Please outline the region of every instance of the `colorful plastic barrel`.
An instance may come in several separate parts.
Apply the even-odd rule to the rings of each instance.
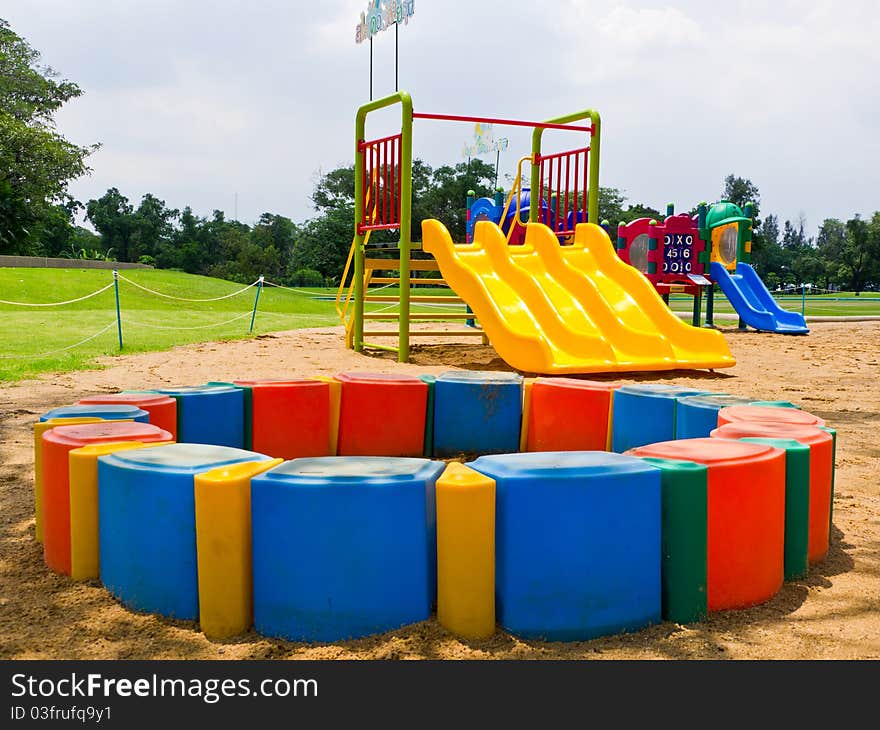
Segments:
[[[820,562],[825,556],[829,547],[830,527],[830,514],[834,465],[833,460],[834,445],[831,434],[815,426],[779,423],[741,421],[726,424],[713,431],[712,436],[723,439],[752,437],[793,439],[810,447],[809,494],[809,538],[808,557],[810,563]],[[791,411],[795,413],[803,413],[803,411]]]
[[[519,637],[552,640],[581,640],[641,628],[661,619],[661,472],[642,460],[604,452],[544,452],[483,456],[468,465],[496,481],[496,612],[500,625]]]
[[[482,639],[491,636],[495,630],[495,484],[494,480],[460,463],[451,462],[436,482],[437,530],[437,618],[440,624],[455,635],[468,639]]]
[[[716,438],[701,438],[658,443],[633,449],[629,453],[636,456],[689,461],[706,465],[708,469],[707,556],[707,595],[709,611],[746,607],[762,603],[770,599],[782,586],[784,569],[785,498],[785,456],[783,451],[766,445]]]
[[[741,440],[748,442],[763,443],[784,450],[786,455],[786,498],[784,564],[784,581],[795,580],[806,576],[808,572],[810,485],[810,447],[792,439],[747,437]]]
[[[560,377],[540,377],[532,382],[525,451],[548,451],[607,450],[611,418],[611,406],[613,393],[620,385],[616,383],[608,383]]]
[[[69,465],[69,451],[92,444],[131,441],[147,443],[171,441],[171,434],[150,424],[130,421],[102,421],[95,423],[57,426],[46,431],[42,436],[43,480],[44,557],[48,566],[56,572],[69,575],[71,571],[71,539]]]
[[[93,444],[74,449],[69,454],[70,530],[70,575],[75,580],[87,580],[99,577],[99,549],[98,472],[97,461],[98,457],[119,451],[143,448],[153,445],[135,441]],[[157,442],[162,444],[171,442]]]
[[[435,457],[450,457],[462,454],[487,454],[515,452],[519,450],[523,396],[523,379],[521,375],[509,372],[471,371],[449,371],[437,376],[435,383],[434,420],[433,436]]]
[[[406,375],[359,372],[350,372],[335,376],[342,383],[338,441],[338,454],[344,456],[385,456],[418,457],[423,456],[428,385],[418,378]]]
[[[69,425],[99,422],[104,419],[89,417],[83,418],[60,418],[37,422],[33,424],[34,440],[34,499],[35,521],[35,538],[38,543],[43,543],[43,489],[42,466],[42,434],[58,425]]]
[[[776,407],[800,409],[800,406],[789,401],[781,400],[765,401],[751,401],[748,405],[759,406]]]
[[[210,639],[223,639],[245,632],[251,627],[253,620],[250,484],[253,477],[281,463],[281,458],[266,461],[244,462],[217,468],[194,476],[195,522],[198,572],[199,621],[201,630]]]
[[[252,449],[257,452],[284,459],[329,455],[330,427],[330,387],[328,383],[317,380],[298,379],[294,380],[278,380],[234,381],[234,385],[244,389],[249,394],[251,418],[250,428]]]
[[[675,439],[699,438],[709,437],[711,431],[718,427],[718,411],[722,408],[734,405],[750,404],[752,400],[746,397],[724,394],[709,394],[707,395],[693,395],[680,398],[676,407],[675,430]]]
[[[779,423],[800,426],[825,426],[825,420],[806,411],[795,408],[772,406],[738,405],[720,409],[718,416],[718,426],[722,426],[728,423],[737,422]]]
[[[99,458],[99,537],[101,578],[103,585],[127,607],[182,620],[197,620],[199,616],[194,478],[197,474],[243,462],[266,461],[268,457],[241,449],[203,444],[176,443],[165,446],[117,453]]]
[[[682,624],[692,623],[705,619],[708,613],[707,578],[708,468],[704,465],[686,461],[646,458],[645,461],[661,470],[662,506],[662,566],[661,573],[662,619]]]
[[[242,448],[244,444],[244,396],[242,390],[233,386],[219,386],[204,385],[200,386],[159,389],[155,391],[172,397],[177,401],[177,441],[184,443],[192,443]]]
[[[656,384],[636,384],[622,386],[614,391],[613,399],[612,438],[612,451],[620,453],[639,446],[674,439],[676,432],[676,415],[678,399],[685,396],[707,394],[705,391],[674,385]]]
[[[149,423],[169,432],[176,440],[177,422],[177,405],[175,400],[168,396],[146,393],[115,393],[90,396],[79,400],[77,404],[86,405],[94,405],[117,404],[135,406],[149,413]]]
[[[436,376],[429,374],[423,374],[418,377],[428,386],[426,413],[423,456],[430,459],[433,455],[434,435],[433,437],[434,419],[435,388]]]
[[[55,408],[45,413],[40,417],[40,421],[47,421],[51,419],[66,418],[80,418],[91,417],[109,421],[114,420],[130,420],[145,423],[149,423],[149,412],[135,406],[118,404],[81,405],[77,404]]]
[[[445,466],[441,463],[419,458],[329,457],[289,461],[251,480],[254,600],[254,626],[260,634],[298,641],[336,641],[379,633],[429,618],[436,589],[435,483]]]

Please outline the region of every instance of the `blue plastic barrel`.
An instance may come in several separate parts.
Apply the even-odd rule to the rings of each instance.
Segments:
[[[622,453],[629,449],[649,444],[675,439],[676,428],[675,423],[677,399],[685,396],[706,394],[706,391],[676,385],[656,384],[635,384],[620,387],[614,392],[612,418],[612,451]]]
[[[97,405],[70,405],[53,409],[43,414],[39,420],[43,422],[58,418],[82,418],[86,417],[99,418],[106,420],[131,420],[145,423],[149,423],[149,413],[135,406],[118,404]]]
[[[297,641],[335,641],[376,634],[429,618],[436,591],[436,545],[435,482],[445,467],[444,463],[417,458],[355,457],[323,457],[291,460],[252,479],[251,486],[254,599],[254,626],[260,634]]]
[[[501,626],[516,636],[549,640],[582,640],[641,628],[661,619],[661,472],[641,459],[607,452],[586,451],[582,452],[538,452],[481,457],[468,466],[496,480],[496,613]]]
[[[195,520],[194,475],[216,468],[246,461],[264,461],[269,457],[244,450],[208,445],[179,443],[143,449],[119,452],[98,458],[100,578],[105,587],[128,607],[178,619],[197,620],[199,614]]]
[[[178,423],[177,434],[179,442],[205,444],[243,448],[245,443],[244,414],[244,393],[240,388],[229,386],[202,385],[198,386],[159,389],[155,391],[175,398],[177,402],[177,413]]]
[[[508,372],[478,371],[447,371],[436,378],[434,394],[434,456],[449,457],[461,454],[489,454],[517,452],[519,448],[522,410],[522,398],[523,378],[519,374]]]
[[[703,438],[709,437],[711,431],[718,427],[717,415],[719,410],[724,407],[734,405],[743,405],[753,403],[751,398],[741,396],[725,394],[710,394],[708,395],[690,395],[679,398],[676,406],[675,425],[675,439]]]

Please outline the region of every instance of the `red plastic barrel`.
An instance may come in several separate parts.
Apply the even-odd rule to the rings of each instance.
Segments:
[[[711,431],[711,437],[725,439],[751,437],[785,438],[792,439],[810,447],[810,480],[808,558],[810,563],[820,562],[828,552],[830,533],[830,518],[833,470],[833,439],[831,434],[817,427],[782,423],[732,422]]]
[[[531,395],[526,442],[526,451],[554,451],[607,450],[610,411],[613,391],[621,384],[560,377],[538,377],[531,386]]]
[[[826,425],[823,419],[808,412],[800,409],[768,406],[736,405],[723,408],[718,412],[718,425],[722,426],[728,423],[737,422],[782,423],[800,426],[822,426]]]
[[[70,507],[68,454],[73,449],[92,444],[134,441],[149,443],[173,441],[171,433],[152,424],[124,421],[104,421],[96,423],[62,426],[57,426],[45,432],[42,437],[44,558],[50,569],[70,576],[71,566],[70,539]]]
[[[417,377],[390,374],[356,372],[337,374],[336,379],[342,382],[338,446],[337,452],[341,456],[394,456],[419,457],[423,456],[428,385]]]
[[[638,456],[684,460],[704,464],[708,467],[707,555],[707,596],[709,611],[753,606],[770,599],[782,586],[784,571],[785,472],[785,451],[767,445],[715,438],[700,438],[663,442],[636,448],[626,453]]]
[[[330,386],[327,382],[305,379],[286,380],[235,380],[234,385],[251,388],[252,406],[252,450],[266,455],[288,459],[329,455],[330,407]]]
[[[109,404],[134,405],[148,412],[150,424],[169,432],[176,441],[177,435],[177,403],[175,399],[166,395],[156,394],[126,393],[115,393],[90,396],[79,400],[78,404],[88,405]]]

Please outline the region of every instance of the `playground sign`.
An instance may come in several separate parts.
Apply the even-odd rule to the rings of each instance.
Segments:
[[[413,16],[415,0],[371,0],[366,11],[360,13],[360,21],[356,29],[356,43],[359,44],[366,40],[372,40],[373,36],[395,25],[408,24],[409,18]]]
[[[506,138],[494,138],[493,124],[483,124],[476,122],[474,130],[473,142],[464,144],[462,151],[462,156],[466,158],[478,157],[478,155],[493,152],[499,152],[508,148],[510,141]]]

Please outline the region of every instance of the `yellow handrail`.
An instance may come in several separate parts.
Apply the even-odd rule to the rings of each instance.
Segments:
[[[520,200],[522,181],[522,167],[525,162],[532,163],[532,155],[521,157],[517,164],[517,173],[516,178],[506,202],[499,220],[499,226],[503,225],[515,195]],[[520,219],[520,212],[518,209],[508,230],[506,239],[509,244],[516,225],[525,225]]]
[[[347,339],[350,331],[352,322],[346,319],[353,293],[354,285],[354,277],[348,288],[344,303],[342,303],[343,292],[346,287],[345,283],[354,257],[356,240],[356,235],[352,242],[336,296],[335,307],[341,322],[345,326]],[[378,170],[374,169],[371,174],[372,180],[366,191],[366,207],[368,211],[368,222],[374,222],[378,214],[376,207],[370,208],[372,192],[378,179]],[[368,245],[371,232],[369,229],[364,239],[364,248]]]

